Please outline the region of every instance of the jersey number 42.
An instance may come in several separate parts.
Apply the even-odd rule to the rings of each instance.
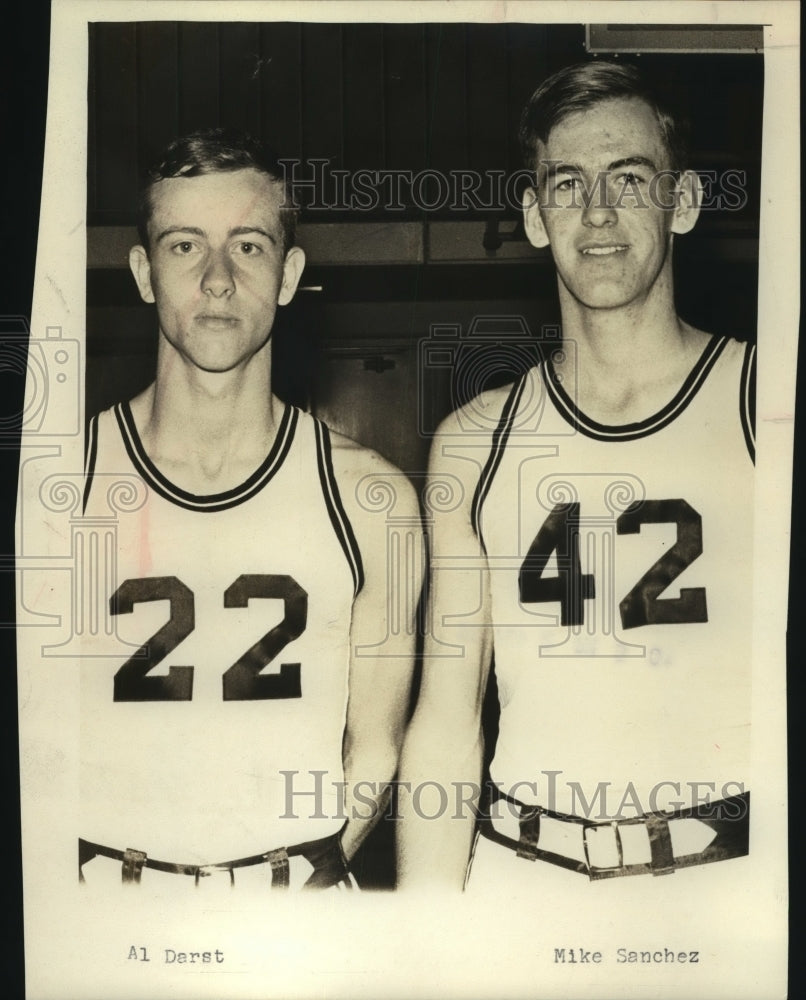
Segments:
[[[642,576],[618,604],[623,629],[655,624],[671,624],[707,621],[706,594],[704,587],[681,588],[679,598],[663,598],[659,597],[681,573],[702,554],[702,525],[699,513],[683,499],[651,500],[631,504],[616,520],[616,534],[638,534],[643,524],[675,523],[677,531],[676,541]],[[576,626],[584,624],[584,600],[595,597],[594,576],[582,572],[579,554],[580,504],[574,502],[556,506],[542,525],[531,545],[519,572],[519,597],[521,603],[560,602],[560,624]],[[552,552],[556,554],[557,576],[546,576],[544,572]]]

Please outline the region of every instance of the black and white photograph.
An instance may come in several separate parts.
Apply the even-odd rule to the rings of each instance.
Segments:
[[[24,372],[14,546],[26,994],[30,998],[423,997],[785,997],[787,988],[786,643],[799,296],[798,19],[792,3],[306,3],[53,0],[41,208],[31,315],[5,318],[4,365]]]

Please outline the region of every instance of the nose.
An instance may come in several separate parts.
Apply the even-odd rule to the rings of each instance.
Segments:
[[[234,292],[235,286],[231,263],[225,253],[212,252],[207,262],[202,278],[202,289],[204,293],[216,298],[228,297]]]
[[[591,191],[587,194],[583,208],[582,221],[584,225],[595,228],[614,225],[618,221],[613,197],[607,186],[607,174],[602,174],[597,179]]]

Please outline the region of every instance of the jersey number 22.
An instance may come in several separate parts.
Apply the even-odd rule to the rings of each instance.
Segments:
[[[163,660],[195,629],[195,605],[193,592],[175,576],[127,579],[110,598],[110,613],[114,615],[131,613],[135,604],[168,600],[170,608],[170,619],[122,665],[114,676],[114,702],[187,701],[192,700],[193,666],[170,666],[166,675],[149,676],[150,671]],[[223,672],[223,701],[296,698],[301,696],[301,664],[283,663],[278,673],[262,674],[262,670],[291,642],[305,630],[307,619],[307,593],[292,577],[285,575],[244,574],[240,576],[224,591],[224,608],[246,608],[251,598],[275,598],[284,601],[284,618]]]

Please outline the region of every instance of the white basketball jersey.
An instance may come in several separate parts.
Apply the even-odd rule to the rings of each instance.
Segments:
[[[194,496],[174,486],[148,459],[126,402],[94,419],[90,427],[84,522],[106,528],[95,537],[106,538],[107,558],[95,559],[105,575],[106,614],[85,646],[82,662],[81,719],[82,837],[105,846],[142,850],[158,859],[182,863],[216,863],[331,834],[344,824],[338,783],[342,781],[342,744],[346,713],[352,603],[363,582],[361,557],[332,472],[329,433],[321,422],[288,406],[266,460],[241,486],[213,496]]]
[[[606,426],[588,419],[573,403],[549,361],[530,371],[514,386],[505,407],[473,503],[474,525],[487,554],[490,572],[495,665],[501,710],[499,735],[491,770],[492,780],[514,798],[562,812],[601,818],[677,807],[737,793],[747,778],[749,744],[753,509],[753,348],[725,338],[713,338],[675,397],[653,417],[630,425]]]

